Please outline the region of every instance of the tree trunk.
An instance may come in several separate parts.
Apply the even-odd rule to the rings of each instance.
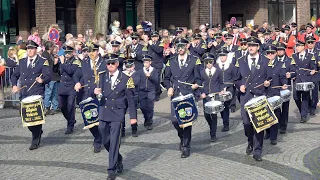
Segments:
[[[96,2],[95,17],[94,30],[95,34],[100,33],[107,34],[108,26],[108,18],[109,10],[110,0],[97,0]]]

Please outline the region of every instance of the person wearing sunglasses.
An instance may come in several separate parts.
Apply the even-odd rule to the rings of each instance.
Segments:
[[[216,66],[216,59],[214,55],[209,53],[205,53],[202,58],[204,59],[205,65],[207,67],[200,71],[202,85],[205,87],[200,89],[199,90],[201,94],[201,99],[203,99],[203,104],[204,104],[212,100],[212,98],[208,96],[209,94],[214,93],[221,92],[223,88],[223,76],[222,71],[218,68]],[[217,140],[216,134],[217,126],[217,114],[209,114],[204,111],[204,116],[209,126],[210,130],[210,137],[211,142],[216,142]]]
[[[241,109],[241,114],[244,126],[245,135],[247,136],[248,140],[248,145],[246,149],[247,156],[253,154],[253,158],[257,161],[262,161],[262,154],[264,131],[257,133],[252,124],[248,113],[244,107],[246,103],[254,97],[264,95],[266,87],[270,86],[270,81],[267,80],[267,74],[266,70],[268,62],[265,56],[259,54],[260,40],[252,36],[247,39],[248,45],[248,50],[249,54],[238,59],[235,66],[238,67],[238,75],[235,81],[236,87],[241,93],[240,97]],[[255,88],[258,84],[263,84],[263,86]]]
[[[274,45],[270,45],[269,43],[269,45],[265,47],[266,55],[266,56],[269,60],[267,69],[267,73],[268,79],[273,79],[270,83],[270,85],[266,91],[266,93],[267,97],[280,96],[280,90],[284,90],[288,88],[287,83],[287,79],[280,73],[285,72],[281,69],[285,69],[285,65],[283,66],[284,62],[279,61],[277,57],[277,47]],[[266,133],[264,139],[270,139],[271,146],[272,145],[276,145],[277,143],[277,138],[279,127],[279,123],[272,125],[268,130],[267,128]],[[274,109],[274,113],[279,121],[280,121],[281,115],[281,108],[276,108],[278,109]],[[277,86],[282,86],[282,88],[273,88]]]
[[[101,56],[99,54],[99,45],[95,44],[91,45],[93,46],[90,53],[91,55],[81,61],[81,66],[79,66],[73,76],[73,79],[75,83],[74,89],[77,93],[77,98],[79,98],[78,102],[80,102],[88,98],[88,97],[97,98],[94,93],[94,88],[98,86],[97,85],[95,81],[94,68],[96,68],[97,75],[98,74],[104,72],[106,67],[105,62]],[[101,136],[98,129],[98,126],[93,126],[93,127],[89,129],[94,138],[93,146],[94,148],[93,152],[95,153],[99,153],[101,151],[101,147],[102,143]],[[84,50],[88,51],[90,49],[86,48]]]
[[[140,39],[138,33],[136,33],[134,32],[131,36],[132,40],[132,44],[127,46],[127,49],[131,49],[131,52],[130,57],[134,59],[135,69],[137,71],[143,68],[143,63],[142,58],[143,50],[142,52],[143,47],[144,46],[139,43]]]
[[[164,84],[168,92],[168,96],[172,99],[182,95],[192,94],[196,93],[194,91],[198,88],[201,82],[199,71],[201,63],[200,59],[197,57],[188,53],[187,50],[187,45],[189,41],[183,38],[176,38],[175,43],[177,55],[169,59],[166,65],[164,79]],[[175,113],[173,107],[171,107],[171,117],[172,123],[176,130],[177,130],[180,141],[181,158],[186,158],[190,156],[190,149],[191,135],[192,125],[184,128],[180,128],[177,118],[175,117]],[[179,81],[191,83],[192,86],[179,83]]]
[[[265,29],[263,33],[263,37],[264,41],[261,46],[262,46],[261,51],[262,54],[266,54],[266,51],[270,44],[271,46],[271,44],[276,45],[277,43],[277,41],[272,40],[271,35],[271,31],[269,29]]]
[[[81,64],[80,60],[78,59],[74,56],[75,52],[75,51],[74,47],[70,46],[66,46],[64,51],[65,55],[64,56],[60,56],[60,63],[61,61],[60,68],[61,80],[59,86],[58,92],[59,96],[59,103],[61,111],[63,115],[67,121],[67,129],[64,134],[72,134],[73,132],[75,121],[76,123],[75,116],[75,101],[77,93],[74,89],[75,83],[73,79],[73,76],[76,71]]]
[[[20,92],[20,98],[23,99],[29,96],[36,95],[44,95],[45,89],[45,85],[49,83],[51,79],[51,71],[48,60],[44,59],[39,55],[37,55],[37,50],[38,44],[32,40],[28,40],[26,44],[27,50],[27,57],[20,60],[15,69],[11,77],[11,81],[13,86],[12,91],[14,94]],[[31,146],[28,148],[31,150],[37,149],[39,147],[42,133],[43,133],[42,128],[42,124],[38,125],[27,127],[31,131],[32,137]],[[26,86],[27,88],[20,90],[18,86],[18,81],[20,81],[22,87]],[[33,84],[35,82],[37,83],[34,87]]]
[[[282,62],[284,63],[282,68],[281,70],[285,72],[290,72],[291,58],[289,58],[286,54],[286,45],[282,43],[278,43],[277,46],[277,60],[278,62]],[[285,134],[286,132],[288,122],[289,114],[290,100],[286,102],[284,102],[282,103],[281,114],[279,121],[280,134]],[[291,77],[287,78],[287,76],[284,84],[290,85],[291,87]],[[283,76],[283,73],[282,74]]]
[[[299,41],[296,44],[296,53],[292,55],[292,59],[290,67],[290,71],[286,73],[286,77],[289,78],[293,78],[294,87],[296,87],[296,83],[311,82],[312,82],[312,77],[315,73],[316,68],[317,70],[316,64],[316,60],[313,54],[308,53],[305,49],[305,42]],[[297,91],[296,88],[293,88],[293,97],[298,108],[301,116],[300,123],[306,123],[309,112],[310,95],[310,91]],[[302,70],[301,68],[309,69],[311,71]],[[294,73],[289,73],[291,72],[296,72]]]
[[[320,63],[319,65],[320,60],[319,53],[320,51],[317,49],[315,47],[316,38],[312,36],[308,36],[307,38],[306,36],[306,45],[307,49],[306,50],[308,54],[312,54],[316,60],[316,70],[319,70]],[[319,80],[316,78],[311,78],[311,79],[315,86],[313,90],[312,91],[312,95],[309,106],[310,106],[309,111],[310,116],[315,116],[315,112],[317,107],[318,100],[319,84]]]
[[[215,33],[214,37],[215,41],[212,42],[212,44],[211,49],[208,45],[209,50],[210,48],[209,52],[215,56],[216,58],[218,50],[222,48],[225,44],[225,43],[222,38],[223,37],[222,33]]]
[[[116,174],[121,173],[123,169],[122,156],[119,151],[120,147],[121,131],[121,127],[124,120],[125,119],[126,109],[129,109],[130,123],[133,124],[137,123],[137,112],[136,108],[135,95],[137,94],[133,78],[128,76],[119,70],[119,61],[117,55],[113,54],[108,54],[106,58],[105,57],[107,71],[105,73],[101,73],[99,77],[99,88],[94,88],[94,95],[103,95],[100,102],[99,113],[99,130],[102,138],[102,142],[104,146],[109,153],[108,179],[112,180],[116,179]]]

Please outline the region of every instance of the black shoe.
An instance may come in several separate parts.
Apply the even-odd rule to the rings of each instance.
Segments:
[[[138,137],[137,130],[132,130],[132,137]]]
[[[216,142],[217,140],[216,136],[214,135],[215,136],[211,136],[211,142]]]
[[[286,134],[286,130],[284,129],[280,129],[280,134]]]
[[[270,144],[271,142],[271,145],[277,145],[277,140],[271,140]]]
[[[229,126],[224,126],[222,130],[222,132],[226,132],[229,131]]]
[[[181,158],[186,158],[190,156],[190,149],[188,148],[182,148],[182,151]]]
[[[253,155],[253,158],[257,161],[262,161],[262,159],[261,155]]]
[[[65,132],[65,134],[72,134],[73,132],[73,130],[71,129],[67,129]]]
[[[107,180],[115,180],[116,178],[117,177],[113,174],[109,174],[107,178]]]
[[[310,114],[310,116],[315,116],[315,112],[313,111],[311,111]]]
[[[29,151],[30,150],[38,149],[38,145],[34,144],[30,144],[32,145],[29,147]]]
[[[266,133],[264,137],[264,139],[270,139],[270,134],[268,133]]]
[[[98,153],[101,152],[101,147],[97,148],[94,148],[94,153]]]
[[[179,149],[182,153],[183,146],[181,142],[179,145]]]
[[[301,117],[300,123],[306,123],[307,122],[307,118],[305,117]]]
[[[148,124],[146,128],[148,129],[146,130],[152,130],[153,129],[153,125],[151,124],[149,126]]]
[[[236,112],[236,108],[231,108],[231,113],[235,113]]]
[[[122,173],[123,169],[123,167],[122,158],[118,160],[116,168],[117,173]]]
[[[246,149],[246,154],[249,155],[252,153],[253,149],[252,145],[248,145]]]
[[[42,129],[39,136],[39,138],[37,146],[39,146],[41,141],[41,137],[43,133]]]

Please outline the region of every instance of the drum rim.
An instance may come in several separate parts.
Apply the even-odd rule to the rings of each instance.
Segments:
[[[268,100],[272,100],[272,98],[278,98],[275,100],[281,100],[281,97],[279,96],[274,96],[267,98],[268,102],[271,102]]]
[[[244,106],[249,106],[255,103],[256,102],[251,103],[248,103],[251,101],[255,99],[258,99],[259,97],[259,100],[262,100],[267,97],[264,95],[261,96],[258,96],[251,99],[246,103],[245,104]],[[255,101],[257,102],[259,101]]]
[[[27,103],[34,102],[38,100],[42,100],[42,96],[40,95],[33,95],[26,97],[21,100],[21,103]],[[35,99],[30,99],[34,97]],[[37,98],[35,98],[36,96]]]
[[[191,97],[192,97],[193,99],[194,95],[190,93],[191,94],[183,95],[179,96],[174,98],[170,101],[175,102],[176,102],[180,101],[185,100]]]
[[[204,104],[205,106],[206,107],[207,107],[206,104],[210,105],[208,103],[218,102],[220,104],[215,104],[218,105],[222,105],[224,104],[220,101],[214,100],[210,100],[212,101],[209,101]]]
[[[93,100],[93,98],[91,97],[89,97],[85,99],[78,104],[82,104],[80,105],[85,104]]]

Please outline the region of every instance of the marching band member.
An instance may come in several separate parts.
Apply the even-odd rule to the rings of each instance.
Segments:
[[[243,56],[247,56],[248,52],[248,48],[247,39],[245,38],[241,38],[239,39],[240,43],[240,46],[237,51],[236,50],[232,60],[232,64],[236,65],[234,64],[236,64],[236,60],[242,57]]]
[[[216,58],[217,52],[217,51],[223,47],[225,43],[222,38],[223,37],[221,33],[216,33],[214,37],[215,37],[215,41],[212,42],[212,44],[211,48],[209,52],[215,56]]]
[[[90,57],[86,58],[85,59],[81,61],[81,65],[74,74],[73,77],[74,82],[76,83],[74,87],[75,91],[78,92],[84,87],[84,94],[78,94],[77,96],[81,95],[80,100],[81,102],[89,97],[96,98],[94,94],[94,88],[96,88],[98,82],[96,82],[95,77],[95,71],[98,74],[104,71],[105,67],[105,63],[103,59],[99,54],[99,46],[93,43],[92,52],[90,52]],[[93,146],[94,148],[94,153],[99,153],[101,150],[101,146],[102,142],[100,132],[99,134],[98,126],[93,126],[93,127],[89,129],[92,134],[94,138]],[[96,68],[96,70],[93,69]]]
[[[135,70],[137,70],[137,71],[143,68],[142,51],[143,47],[144,46],[139,43],[139,36],[138,34],[134,32],[131,36],[132,40],[132,44],[127,46],[130,46],[126,48],[131,48],[132,51],[131,56],[133,59],[134,57]]]
[[[201,92],[201,97],[203,100],[203,104],[204,104],[209,101],[211,101],[211,97],[207,96],[212,93],[217,93],[221,91],[221,87],[223,86],[223,75],[221,70],[215,66],[216,63],[214,55],[209,53],[204,53],[203,58],[206,64],[206,68],[204,69],[200,72],[202,84],[205,87],[198,90]],[[204,111],[204,116],[209,126],[210,130],[210,132],[211,142],[215,142],[217,140],[216,136],[217,122],[217,114],[209,114]]]
[[[247,102],[255,96],[259,96],[265,94],[265,87],[270,85],[270,81],[267,80],[267,71],[266,69],[267,65],[267,61],[264,56],[258,54],[260,41],[254,37],[247,38],[248,44],[249,55],[241,58],[237,61],[236,66],[238,69],[238,75],[236,83],[237,88],[241,91],[240,104],[241,102],[241,114],[243,121],[245,134],[248,138],[248,144],[246,152],[249,156],[253,151],[253,158],[257,161],[262,161],[262,154],[263,140],[264,132],[257,133],[251,124],[250,119],[247,112],[245,111],[244,106]],[[263,86],[256,88],[254,87],[260,84],[264,84],[264,88]]]
[[[60,56],[60,63],[61,61],[60,68],[61,80],[59,86],[59,91],[58,89],[60,108],[63,115],[67,121],[67,129],[64,134],[69,134],[73,133],[74,125],[76,121],[75,118],[75,106],[76,92],[74,89],[75,83],[73,79],[73,76],[76,71],[81,64],[80,60],[79,60],[74,56],[75,52],[74,48],[70,46],[66,46],[65,52],[65,56]]]
[[[110,43],[112,46],[112,51],[107,53],[112,53],[118,56],[119,66],[119,68],[120,72],[123,68],[123,64],[125,60],[125,58],[124,54],[120,52],[120,47],[121,43],[115,40],[111,41]]]
[[[116,180],[116,173],[121,173],[123,170],[122,157],[120,153],[119,154],[120,145],[121,127],[122,123],[125,118],[126,108],[129,107],[129,113],[131,125],[132,124],[136,123],[137,113],[135,105],[134,94],[136,93],[133,79],[118,70],[119,62],[115,54],[109,54],[106,58],[107,69],[106,73],[100,74],[99,81],[100,83],[99,88],[94,88],[94,94],[98,95],[102,94],[102,98],[100,102],[99,113],[99,130],[102,138],[102,142],[105,148],[109,153],[108,180]]]
[[[182,95],[186,95],[192,93],[193,95],[193,91],[198,88],[201,83],[198,65],[202,65],[200,59],[195,56],[191,55],[187,53],[187,44],[189,43],[186,39],[176,38],[175,43],[177,50],[177,55],[169,59],[166,65],[164,80],[164,84],[168,91],[168,95],[171,99]],[[171,117],[172,123],[178,133],[180,140],[180,150],[182,151],[181,158],[185,158],[190,156],[190,149],[191,135],[192,125],[181,129],[176,118],[173,107],[171,107]],[[186,85],[178,82],[180,81],[185,82],[193,84],[192,86]]]
[[[312,54],[308,54],[305,50],[305,43],[300,41],[296,42],[296,47],[297,53],[293,54],[290,68],[290,72],[286,72],[286,77],[289,78],[291,77],[294,78],[294,86],[297,83],[310,82],[311,80],[311,75],[314,75],[316,67],[315,58]],[[300,122],[304,124],[307,120],[307,116],[309,112],[310,91],[297,91],[294,87],[293,92],[293,97],[301,115],[301,119]],[[310,71],[312,72],[308,71],[300,69],[300,68],[304,68],[312,70]],[[292,71],[296,73],[293,74],[289,73]]]
[[[283,41],[283,37],[281,37],[281,33],[279,28],[276,27],[274,31],[274,36],[272,36],[272,40],[278,42],[278,43],[282,43]]]
[[[306,26],[306,33],[303,39],[306,43],[306,41],[308,37],[313,37],[315,38],[315,42],[318,42],[319,40],[319,36],[315,34],[314,34],[312,30],[314,29],[314,26],[310,23],[309,22]]]
[[[236,52],[238,50],[238,46],[237,45],[233,45],[232,42],[232,41],[234,37],[232,34],[227,33],[227,34],[224,35],[225,40],[226,38],[224,46],[222,46],[226,48],[228,52]]]
[[[194,34],[193,35],[193,39],[189,47],[190,54],[191,54],[197,57],[202,61],[200,62],[204,62],[202,60],[202,55],[207,51],[207,47],[206,43],[202,40],[202,38],[201,34],[197,33],[196,33]]]
[[[280,92],[281,88],[277,88],[280,86],[284,85],[283,89],[287,89],[286,78],[281,74],[281,70],[283,66],[283,62],[279,61],[278,61],[276,52],[277,48],[275,45],[270,44],[265,47],[266,55],[266,56],[269,60],[268,66],[267,69],[267,73],[268,79],[272,79],[268,88],[266,92],[267,97],[280,96]],[[273,125],[268,129],[266,130],[266,134],[264,139],[270,139],[271,145],[276,145],[277,143],[277,138],[279,126],[279,123]],[[274,109],[274,113],[279,121],[280,121],[281,113],[281,108],[276,108],[278,109]]]
[[[147,54],[151,55],[153,57],[153,61],[152,66],[155,68],[158,75],[159,82],[160,82],[160,78],[162,70],[164,66],[164,62],[163,53],[164,45],[163,43],[159,41],[159,35],[157,31],[151,33],[151,39],[153,40],[149,40],[148,50]],[[158,101],[162,92],[161,91],[160,83],[159,83],[156,92],[156,101]]]
[[[230,92],[232,95],[232,97],[235,97],[235,93],[234,82],[237,76],[237,68],[231,63],[232,62],[227,60],[228,51],[224,48],[221,48],[218,53],[219,57],[217,61],[216,67],[222,71],[223,83],[223,84],[220,89],[224,89],[226,91]],[[229,130],[229,124],[230,110],[232,102],[232,99],[223,103],[225,107],[224,109],[221,113],[221,116],[223,120],[223,127],[222,132],[230,131]]]
[[[290,72],[291,58],[289,58],[286,54],[285,49],[286,51],[286,45],[282,43],[278,43],[277,48],[277,56],[278,62],[282,62],[283,64],[282,71],[284,71],[284,73],[281,73],[283,77],[284,76],[286,72]],[[288,121],[289,114],[290,100],[286,102],[284,102],[282,103],[281,114],[279,121],[280,127],[280,134],[285,134],[286,132]],[[291,81],[291,77],[287,78],[287,77],[284,78],[286,79],[283,84],[283,85],[286,84],[292,86]]]
[[[310,116],[315,116],[315,112],[317,107],[318,100],[319,84],[319,80],[316,78],[311,78],[311,80],[314,84],[315,86],[313,90],[312,91],[312,96],[309,105],[310,106],[309,110]],[[316,61],[316,69],[314,70],[318,70],[319,54],[320,51],[315,48],[315,44],[316,38],[312,36],[309,36],[305,38],[307,45],[306,44],[307,49],[307,53],[312,55],[315,57]]]
[[[19,78],[21,82],[21,87],[27,86],[23,90],[22,88],[20,94],[21,94],[20,98],[22,99],[32,95],[44,95],[45,88],[45,84],[49,83],[51,79],[51,69],[50,71],[48,60],[44,59],[39,55],[36,54],[37,50],[38,44],[31,40],[28,40],[26,44],[27,50],[27,57],[20,60],[13,73],[11,79],[13,85],[12,90],[13,93],[18,93],[20,90],[17,85]],[[38,125],[34,126],[29,126],[28,129],[32,132],[32,136],[31,146],[28,148],[31,150],[37,149],[39,147],[42,133],[43,133],[42,129],[42,125]],[[38,85],[31,87],[35,80]],[[31,89],[28,91],[29,87]]]
[[[262,52],[260,53],[265,54],[266,51],[270,44],[272,44],[276,45],[277,43],[277,42],[272,40],[271,35],[271,31],[269,29],[265,29],[264,34],[263,32],[264,39],[264,43],[262,45],[262,49],[261,47]]]

